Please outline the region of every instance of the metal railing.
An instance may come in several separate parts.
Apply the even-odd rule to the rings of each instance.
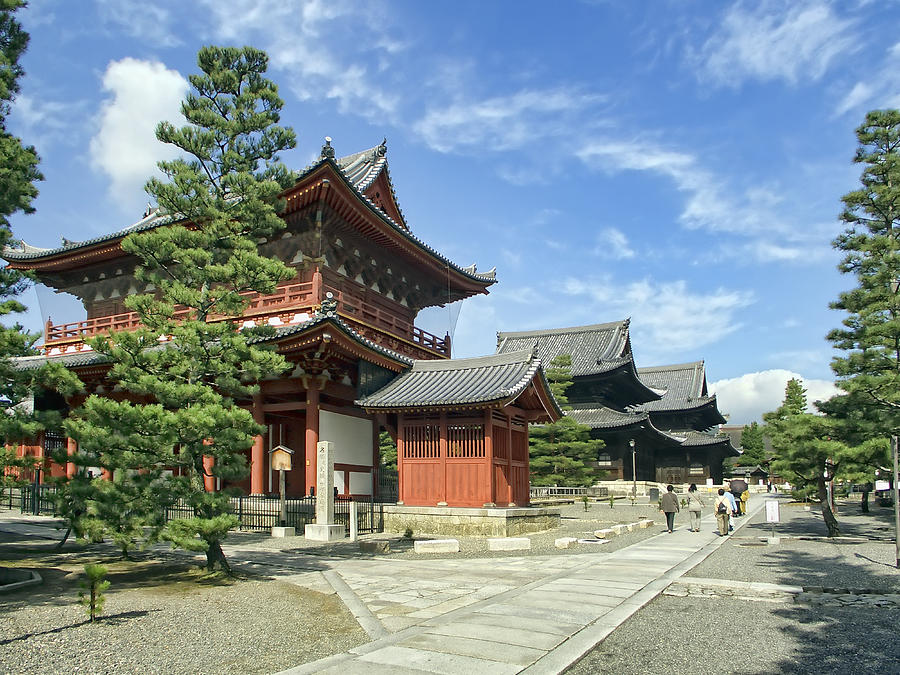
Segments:
[[[559,497],[604,497],[608,496],[608,488],[604,487],[576,487],[554,486],[530,486],[530,499],[537,499]]]

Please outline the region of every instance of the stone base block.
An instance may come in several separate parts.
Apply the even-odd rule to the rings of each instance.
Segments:
[[[626,524],[625,527],[628,532],[632,532],[633,531],[639,527],[638,523],[629,523],[631,524]]]
[[[441,539],[439,540],[420,540],[414,542],[414,551],[417,553],[454,553],[459,552],[459,541],[455,539]]]
[[[770,545],[776,545],[780,544],[780,537],[776,536],[769,536],[771,537],[767,537],[767,544]]]
[[[620,535],[628,531],[627,525],[619,524],[620,525],[615,525],[611,528],[616,535]]]
[[[488,539],[488,550],[493,551],[526,550],[531,550],[531,539],[524,537],[522,538],[500,538]]]
[[[305,527],[305,537],[311,540],[328,542],[343,539],[345,535],[344,525],[307,524]]]
[[[359,550],[364,553],[383,554],[391,553],[390,542],[388,541],[368,540],[359,542]]]
[[[594,536],[599,539],[607,539],[612,537],[616,535],[616,532],[612,529],[602,529],[594,532]]]
[[[470,507],[436,507],[401,505],[384,505],[384,532],[404,533],[408,529],[416,533],[451,536],[514,537],[554,529],[560,525],[560,513],[558,509],[535,507],[486,508]]]
[[[292,537],[296,536],[296,531],[294,527],[290,527],[274,526],[272,529],[271,536],[276,538],[281,537]]]
[[[567,549],[571,547],[577,543],[577,538],[571,537],[564,537],[555,539],[555,547],[561,549]]]
[[[652,520],[646,519],[645,520],[641,520],[638,524],[639,528],[644,529],[648,528],[654,525],[654,521]]]

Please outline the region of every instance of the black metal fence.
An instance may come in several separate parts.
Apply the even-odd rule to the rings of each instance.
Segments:
[[[3,502],[11,509],[15,500],[21,513],[26,513],[34,515],[56,515],[56,494],[58,490],[57,486],[44,484],[40,485],[29,484],[18,488],[10,488],[8,497],[4,497]]]
[[[277,497],[251,496],[231,497],[232,512],[240,519],[238,529],[244,531],[266,531],[280,524],[280,501]],[[0,508],[19,509],[21,513],[37,515],[55,515],[57,485],[31,485],[9,488],[0,492]],[[358,530],[360,534],[383,531],[383,502],[367,497],[357,499],[338,497],[335,502],[335,524],[342,524],[348,533],[350,529],[350,511],[356,503]],[[299,534],[303,532],[304,526],[315,522],[316,497],[309,497],[286,499],[286,525],[295,527]],[[194,514],[192,507],[187,502],[179,501],[165,509],[165,521],[181,518],[191,518]]]
[[[265,531],[281,524],[280,500],[276,497],[254,496],[241,496],[231,498],[232,513],[239,518],[238,529],[245,531]],[[358,530],[359,534],[383,531],[383,504],[368,497],[357,499],[338,497],[335,502],[335,524],[344,525],[346,532],[350,531],[350,511],[356,503]],[[315,523],[316,498],[311,496],[300,498],[285,499],[285,526],[295,527],[298,533],[303,532],[305,525]],[[193,516],[192,508],[186,503],[180,502],[168,507],[165,516],[166,521],[178,518],[189,518]]]

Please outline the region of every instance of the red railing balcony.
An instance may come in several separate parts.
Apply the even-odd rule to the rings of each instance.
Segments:
[[[338,303],[338,313],[355,323],[382,333],[387,333],[400,340],[391,345],[395,350],[419,358],[428,356],[419,350],[446,357],[450,356],[450,339],[438,337],[387,311],[367,305],[361,298],[354,294],[323,286],[320,277],[309,282],[300,282],[282,286],[273,294],[261,296],[253,293],[245,294],[251,299],[243,315],[246,323],[251,321],[256,325],[282,326],[306,322],[320,305],[325,292],[330,292]],[[112,331],[128,331],[136,329],[142,325],[139,317],[134,311],[57,325],[46,322],[43,351],[50,355],[91,349],[83,342],[87,338]],[[175,311],[176,318],[186,315],[189,310]],[[216,316],[210,321],[221,321],[230,317]],[[409,345],[410,349],[404,349],[404,343]],[[379,341],[376,336],[366,335]]]

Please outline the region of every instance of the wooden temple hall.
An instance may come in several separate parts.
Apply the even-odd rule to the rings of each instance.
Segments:
[[[497,353],[509,353],[531,344],[543,363],[548,364],[559,355],[571,356],[573,383],[567,392],[570,408],[564,413],[591,427],[591,437],[604,440],[605,446],[597,460],[609,480],[623,479],[667,483],[702,483],[710,479],[717,484],[722,482],[722,459],[740,454],[727,435],[719,433],[719,426],[727,421],[717,408],[716,397],[708,393],[704,362],[641,368],[635,366],[630,337],[630,319],[621,321],[579,327],[520,332],[502,332],[498,334]]]
[[[279,491],[269,463],[269,451],[282,444],[294,451],[293,468],[287,473],[286,495],[307,495],[316,482],[317,441],[333,442],[335,484],[341,495],[371,495],[377,488],[380,430],[387,430],[398,443],[399,499],[405,505],[467,507],[528,505],[528,424],[555,421],[561,414],[543,375],[540,356],[533,344],[477,359],[451,360],[451,338],[428,333],[414,325],[418,311],[484,293],[496,282],[495,272],[457,265],[416,237],[403,215],[389,174],[385,144],[337,159],[328,139],[317,161],[298,174],[295,184],[283,193],[285,228],[276,239],[260,243],[260,251],[292,266],[297,274],[271,295],[253,297],[243,317],[231,317],[245,326],[267,324],[276,328],[271,343],[294,367],[283,376],[262,382],[258,396],[241,402],[267,430],[247,451],[251,475],[235,485],[249,494],[265,495]],[[167,225],[178,218],[150,209],[142,220],[113,234],[42,250],[25,244],[2,252],[10,267],[31,272],[44,285],[82,300],[87,318],[65,323],[47,322],[41,355],[18,359],[18,368],[34,367],[47,359],[57,360],[77,373],[86,386],[86,394],[64,401],[37,395],[37,403],[73,409],[90,393],[121,396],[107,377],[109,367],[83,340],[106,331],[134,329],[140,320],[122,304],[126,296],[147,291],[134,278],[135,260],[121,249],[126,235]],[[25,451],[47,458],[45,443],[62,442],[74,453],[74,441],[47,439],[21,446]],[[46,462],[45,473],[60,475],[68,469]],[[227,487],[209,476],[207,490]]]

